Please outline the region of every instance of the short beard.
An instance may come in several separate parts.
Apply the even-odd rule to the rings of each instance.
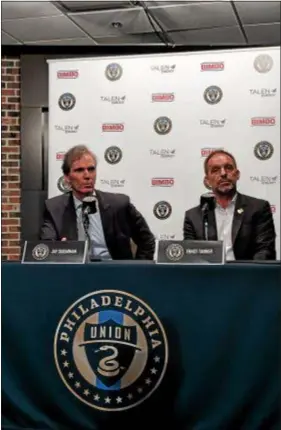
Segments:
[[[221,197],[233,197],[236,193],[237,190],[236,185],[232,185],[234,186],[230,189],[225,191],[222,191],[218,189],[215,190],[216,194],[220,196]]]

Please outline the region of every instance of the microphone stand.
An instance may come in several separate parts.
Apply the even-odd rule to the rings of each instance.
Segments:
[[[87,209],[89,208],[87,208],[83,211],[82,212],[82,221],[86,238],[86,240],[88,248],[88,255],[90,249],[90,259],[91,257],[92,250],[91,245],[91,241],[89,233],[89,217]]]
[[[209,206],[207,202],[203,205],[202,210],[202,216],[203,226],[204,240],[208,241],[208,231],[209,221],[208,216]]]
[[[95,213],[96,211],[96,209],[92,212],[92,208],[89,206],[88,204],[82,212],[82,220],[87,242],[88,243],[88,247],[90,250],[89,256],[89,260],[92,262],[98,262],[102,261],[101,259],[93,256],[92,251],[92,241],[89,234],[89,215],[90,213]]]

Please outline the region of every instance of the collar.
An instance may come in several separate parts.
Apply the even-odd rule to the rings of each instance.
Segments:
[[[238,195],[238,193],[236,192],[232,199],[227,206],[227,207],[234,206],[236,202]],[[216,200],[216,208],[222,208],[222,207]]]

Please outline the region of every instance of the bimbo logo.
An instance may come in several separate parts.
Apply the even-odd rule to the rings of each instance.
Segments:
[[[124,130],[124,124],[120,123],[104,123],[106,124],[102,124],[102,131],[105,132],[123,132]]]
[[[65,152],[57,152],[56,155],[56,160],[58,161],[62,161],[64,158]]]
[[[223,148],[202,148],[201,151],[201,157],[207,157],[213,152],[219,150],[223,150]]]
[[[251,118],[251,125],[254,126],[273,126],[276,124],[276,120],[275,117],[253,117],[255,118]]]
[[[174,186],[174,178],[152,178],[151,181],[151,186],[167,187],[171,187]]]
[[[275,214],[276,212],[276,205],[272,205],[270,206],[272,214]]]
[[[223,71],[224,69],[224,62],[205,62],[201,63],[201,71]]]
[[[155,93],[153,94],[152,95],[152,102],[173,102],[175,97],[174,94],[175,93]]]
[[[57,78],[60,79],[77,79],[79,77],[79,73],[78,70],[61,70],[57,72]]]

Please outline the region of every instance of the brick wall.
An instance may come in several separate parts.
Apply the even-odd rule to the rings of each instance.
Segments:
[[[1,109],[2,120],[1,143],[1,167],[2,171],[1,180],[2,202],[1,201],[2,234],[1,238],[2,252],[2,260],[16,260],[20,258],[20,232],[21,228],[20,209],[21,188],[20,171],[20,73],[20,58],[3,57],[1,61],[2,82],[1,83],[1,96],[2,100]]]

